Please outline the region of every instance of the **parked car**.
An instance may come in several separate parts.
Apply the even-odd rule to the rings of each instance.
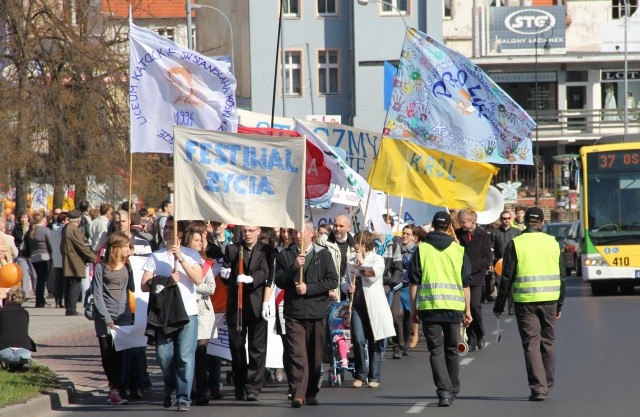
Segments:
[[[574,269],[576,272],[576,276],[582,276],[581,261],[582,229],[580,221],[576,221],[571,227],[563,243],[562,252],[565,263],[567,276],[569,276]]]
[[[544,232],[555,237],[559,244],[562,249],[564,240],[568,234],[573,224],[572,222],[552,222],[550,223],[545,223],[542,230]]]

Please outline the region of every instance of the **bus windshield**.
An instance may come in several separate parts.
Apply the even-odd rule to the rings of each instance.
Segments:
[[[590,170],[587,178],[589,191],[587,204],[588,210],[588,233],[593,243],[597,245],[626,244],[640,244],[640,238],[640,193],[640,172],[620,170],[596,171]],[[597,154],[591,154],[589,158],[597,158]]]

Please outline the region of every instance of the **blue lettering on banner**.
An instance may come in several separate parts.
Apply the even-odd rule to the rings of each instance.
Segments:
[[[175,125],[182,126],[194,126],[194,112],[192,111],[176,111],[175,114],[174,119]]]
[[[167,142],[172,145],[173,145],[174,141],[173,137],[170,133],[163,129],[161,129],[160,132],[158,132],[156,136],[161,139]]]
[[[204,187],[205,191],[229,193],[231,190],[237,194],[244,195],[249,194],[256,195],[260,195],[264,193],[268,195],[275,195],[266,176],[259,177],[252,175],[237,174],[230,172],[225,173],[213,171],[207,171],[207,179]]]
[[[209,143],[205,142],[202,143],[194,140],[187,140],[185,147],[186,158],[190,162],[197,160],[200,164],[209,165],[213,164],[223,166],[228,164],[232,166],[241,166],[244,168],[252,170],[258,168],[268,170],[278,170],[291,173],[299,173],[300,167],[294,165],[292,150],[287,149],[285,150],[263,147],[259,148],[225,143],[218,143],[213,146]]]

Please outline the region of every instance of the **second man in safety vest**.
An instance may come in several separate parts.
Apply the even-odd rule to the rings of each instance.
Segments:
[[[498,317],[503,313],[505,302],[510,291],[512,291],[515,309],[515,314],[524,352],[529,385],[531,390],[530,401],[542,401],[546,399],[554,384],[555,357],[554,342],[555,321],[560,318],[565,294],[565,270],[564,261],[558,244],[554,237],[541,231],[544,221],[543,211],[537,207],[530,207],[525,214],[526,228],[523,233],[512,240],[505,249],[502,278],[493,313]]]

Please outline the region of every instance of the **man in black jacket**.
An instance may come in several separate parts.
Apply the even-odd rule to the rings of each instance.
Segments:
[[[284,312],[286,333],[285,354],[288,359],[284,361],[288,366],[285,370],[292,389],[292,407],[299,408],[304,404],[317,406],[318,382],[320,377],[324,348],[326,341],[326,319],[329,303],[328,292],[338,286],[338,275],[330,253],[327,249],[312,243],[315,230],[312,222],[306,220],[302,233],[296,231],[296,240],[299,246],[303,248],[303,253],[285,250],[276,257],[276,285],[285,291],[284,304]],[[303,268],[303,278],[300,277],[300,268]]]
[[[477,227],[477,214],[474,210],[465,209],[458,211],[458,219],[462,227],[454,231],[461,246],[465,247],[465,253],[468,257],[471,263],[472,269],[472,282],[470,287],[471,299],[471,312],[473,320],[467,331],[469,342],[469,351],[484,348],[484,330],[482,318],[482,305],[481,300],[484,283],[485,274],[492,263],[491,240],[491,236],[481,228]]]
[[[494,264],[504,257],[507,244],[511,242],[516,237],[520,235],[521,230],[515,227],[512,227],[511,220],[511,212],[508,210],[504,210],[500,216],[500,222],[501,224],[499,228],[493,230],[491,234],[493,247],[494,260]],[[509,293],[508,300],[508,311],[509,315],[514,315],[514,305],[512,293]]]
[[[225,249],[224,266],[221,271],[221,277],[228,290],[226,317],[229,333],[229,339],[235,387],[235,396],[236,400],[257,401],[262,388],[266,362],[267,338],[267,323],[261,316],[265,285],[270,275],[267,253],[264,246],[258,239],[261,232],[261,227],[243,225],[241,229],[243,239],[237,244],[227,245]],[[240,318],[238,308],[240,289],[242,283],[242,310]],[[239,270],[241,253],[242,253],[242,271]],[[248,340],[248,363],[246,345]]]

